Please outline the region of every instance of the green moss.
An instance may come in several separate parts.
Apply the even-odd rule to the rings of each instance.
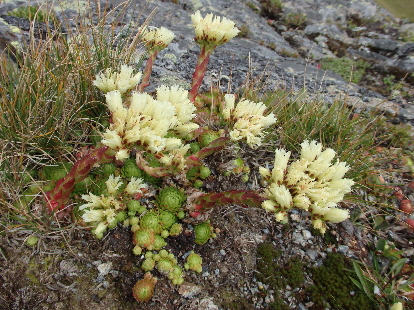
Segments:
[[[370,66],[366,61],[360,60],[355,61],[351,59],[346,57],[340,58],[327,58],[322,61],[322,69],[327,70],[331,70],[341,75],[346,81],[350,81],[354,83],[358,83],[364,75],[366,69]]]
[[[352,270],[352,262],[339,253],[329,253],[322,266],[308,269],[310,270],[314,284],[307,288],[307,292],[311,300],[314,304],[315,309],[322,309],[326,308],[335,309],[377,309],[375,304],[361,291],[353,283],[350,278],[351,276],[356,278],[356,276]]]
[[[282,254],[282,250],[276,250],[271,243],[263,243],[257,247],[257,258],[258,256],[257,267],[259,273],[257,277],[260,282],[267,284],[275,290],[282,289],[288,285],[293,288],[299,287],[304,282],[303,264],[299,258],[293,257],[289,259],[285,265],[282,266],[275,262]]]

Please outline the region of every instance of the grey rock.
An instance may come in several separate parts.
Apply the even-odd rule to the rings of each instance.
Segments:
[[[75,262],[72,260],[68,260],[62,260],[60,263],[60,271],[64,274],[68,276],[77,276],[79,272],[79,269]]]
[[[192,283],[186,282],[184,282],[184,283],[180,285],[178,289],[178,293],[185,298],[188,299],[194,298],[197,295],[201,293],[202,287]]]

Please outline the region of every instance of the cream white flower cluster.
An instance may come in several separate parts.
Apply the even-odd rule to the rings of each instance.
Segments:
[[[130,147],[136,146],[144,150],[154,153],[179,149],[183,146],[181,138],[166,138],[167,133],[171,130],[181,137],[185,136],[190,132],[198,128],[197,124],[191,122],[196,108],[188,99],[188,91],[176,86],[169,87],[161,86],[157,91],[157,99],[155,99],[147,93],[142,93],[132,92],[131,96],[127,99],[129,106],[123,103],[122,92],[118,90],[113,90],[106,93],[106,100],[109,111],[110,109],[112,122],[104,134],[101,142],[105,145],[116,151],[116,159],[121,160],[129,158]]]
[[[107,190],[109,196],[102,195],[98,196],[91,193],[82,196],[83,201],[84,200],[88,202],[80,206],[79,209],[84,212],[82,216],[84,222],[93,222],[98,224],[93,233],[99,238],[101,238],[107,227],[116,221],[115,216],[116,218],[117,213],[125,208],[121,202],[112,195],[118,193],[118,189],[123,185],[120,177],[115,177],[111,175],[106,182]],[[147,186],[142,179],[132,177],[124,190],[124,192],[130,195],[134,195],[142,192],[142,189],[147,188]]]
[[[137,85],[141,78],[142,73],[133,74],[133,69],[130,67],[122,64],[120,73],[113,72],[110,68],[105,69],[105,73],[101,73],[96,76],[93,85],[99,88],[102,92],[106,93],[111,91],[118,90],[122,94],[129,90],[133,88]]]
[[[175,85],[170,87],[160,86],[157,90],[157,100],[163,102],[170,102],[175,108],[177,118],[177,122],[174,128],[174,130],[179,136],[183,137],[195,130],[200,126],[190,121],[196,116],[196,108],[194,104],[189,100],[188,95],[188,91],[178,86]]]
[[[142,38],[146,47],[149,51],[159,51],[167,47],[172,41],[175,37],[174,33],[168,29],[164,27],[156,28],[154,27],[153,29],[149,30],[145,29],[144,34]]]
[[[354,180],[342,178],[349,169],[345,162],[331,162],[335,156],[335,151],[329,148],[322,152],[322,145],[314,141],[304,141],[301,145],[302,148],[300,158],[288,165],[289,158],[291,153],[281,149],[275,150],[275,161],[272,171],[265,168],[261,167],[259,171],[264,180],[270,184],[264,191],[268,199],[262,203],[262,207],[268,211],[275,213],[276,220],[284,222],[287,221],[287,214],[290,209],[295,207],[311,212],[312,222],[314,227],[323,233],[327,230],[325,222],[339,223],[349,217],[349,212],[335,207],[343,198],[345,194],[351,191],[351,187],[354,183]]]
[[[196,11],[191,17],[195,31],[195,39],[196,43],[202,45],[211,50],[218,46],[223,44],[227,42],[238,34],[239,30],[235,26],[234,22],[224,17],[215,16],[211,13],[202,18],[200,11]]]
[[[229,124],[231,129],[230,134],[230,140],[235,141],[245,139],[249,146],[254,147],[260,146],[264,134],[263,131],[275,123],[276,119],[273,113],[265,116],[263,114],[267,107],[261,102],[258,103],[243,99],[239,101],[235,108],[235,95],[231,94],[227,94],[225,97],[225,102],[222,114],[225,121]]]

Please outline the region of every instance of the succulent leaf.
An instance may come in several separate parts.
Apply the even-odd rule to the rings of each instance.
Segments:
[[[139,280],[135,285],[132,290],[133,296],[137,301],[142,302],[146,302],[150,300],[154,292],[156,281],[157,283],[157,278],[155,278],[149,273],[144,274],[144,279]]]

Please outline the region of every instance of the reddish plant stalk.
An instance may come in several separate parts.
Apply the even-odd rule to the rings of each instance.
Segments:
[[[85,179],[89,174],[92,168],[96,163],[100,164],[112,162],[116,156],[110,154],[111,151],[106,145],[97,149],[92,150],[90,153],[85,155],[77,161],[66,176],[58,181],[53,189],[45,194],[48,210],[52,212],[58,211],[64,208],[68,198],[74,188],[75,184]]]
[[[141,84],[139,84],[138,89],[138,91],[142,93],[144,91],[145,87],[149,85],[149,82],[148,84],[151,75],[154,62],[156,57],[158,53],[158,51],[153,51],[149,53],[149,57],[146,63],[146,66],[143,72],[143,76]]]
[[[193,203],[195,207],[194,212],[190,213],[193,217],[197,216],[202,212],[208,211],[212,208],[217,205],[225,205],[234,203],[243,207],[261,207],[262,202],[266,200],[266,199],[253,191],[235,190],[225,191],[227,192],[216,193],[214,192],[203,195],[195,199]]]
[[[197,64],[195,70],[193,74],[191,88],[189,95],[189,97],[190,101],[194,103],[196,98],[197,97],[199,88],[201,85],[205,75],[209,61],[209,58],[213,51],[212,49],[207,50],[205,46],[201,46],[201,50],[198,59]],[[200,108],[199,105],[198,108]]]

